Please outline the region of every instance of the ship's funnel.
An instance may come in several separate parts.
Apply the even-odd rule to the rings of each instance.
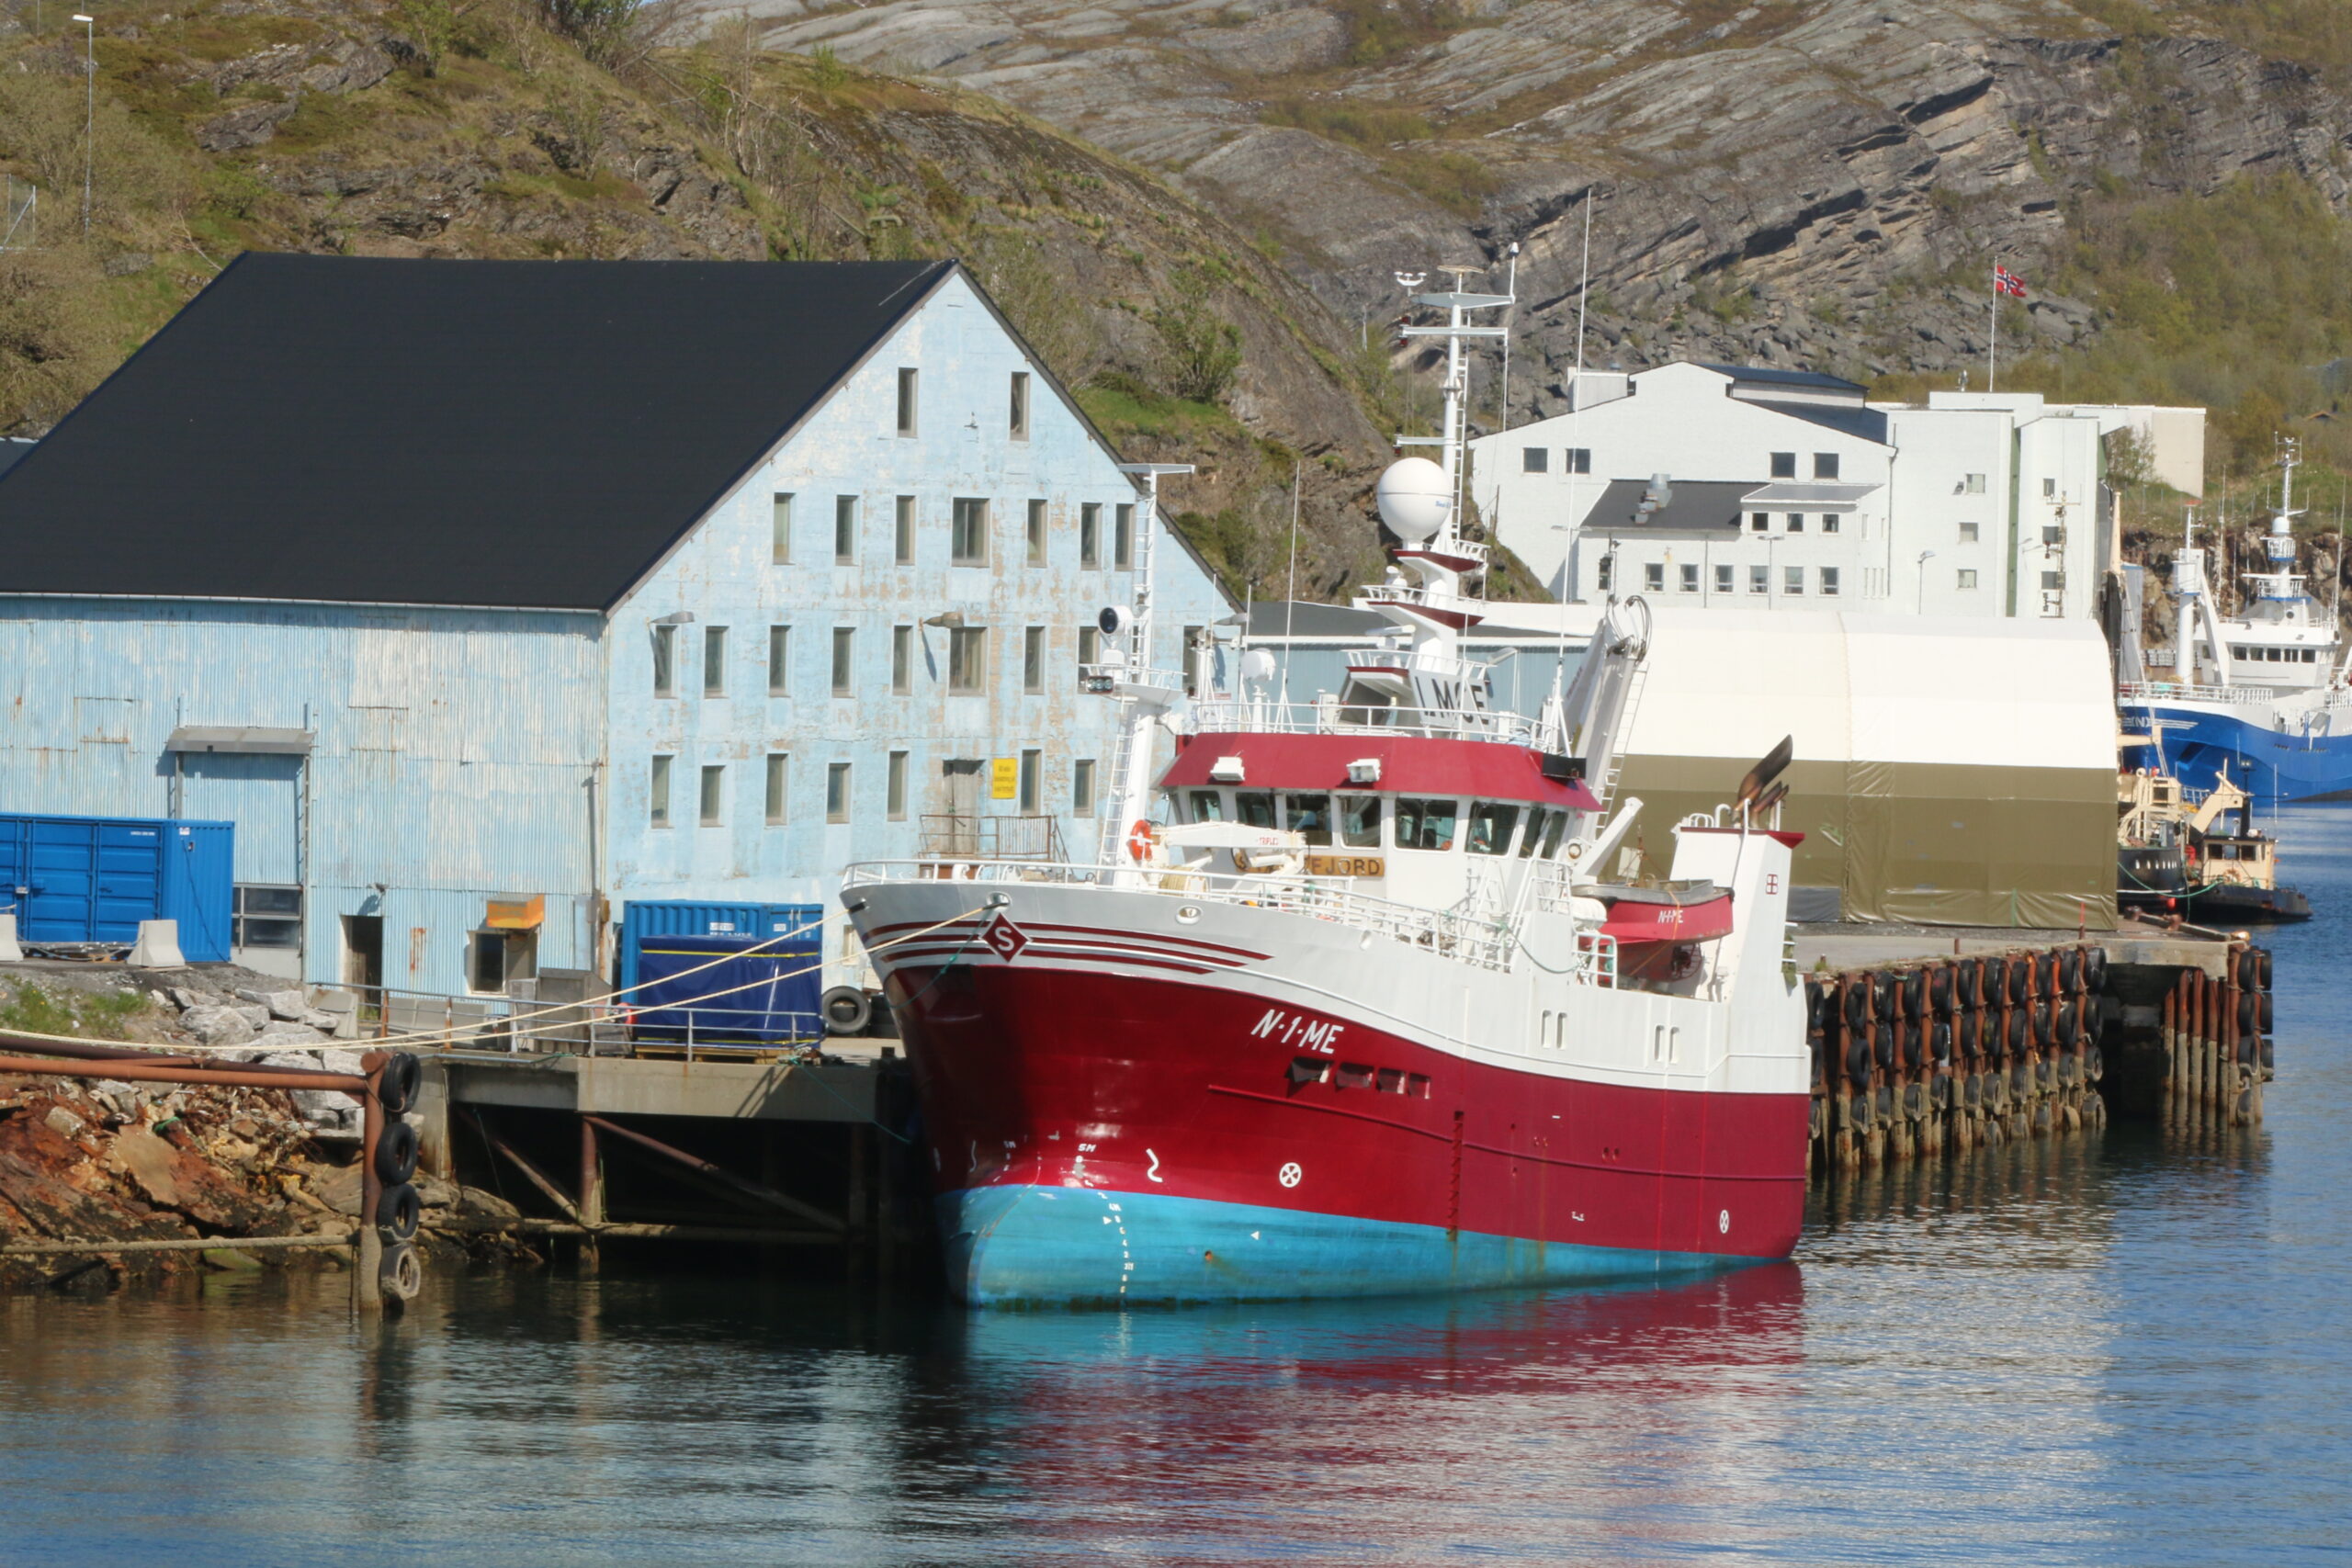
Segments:
[[[1376,499],[1381,516],[1391,531],[1407,545],[1424,544],[1442,531],[1453,506],[1453,484],[1442,468],[1424,457],[1403,457],[1385,468],[1376,484]]]

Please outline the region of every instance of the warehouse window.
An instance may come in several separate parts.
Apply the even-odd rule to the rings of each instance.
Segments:
[[[911,437],[917,434],[918,408],[918,373],[914,367],[900,367],[897,374],[897,432],[899,435]]]
[[[1564,456],[1565,459],[1564,471],[1576,475],[1589,475],[1591,471],[1591,449],[1580,448],[1565,449]]]
[[[951,694],[979,694],[984,689],[987,672],[987,628],[955,628],[950,631],[949,656],[949,688]]]
[[[651,826],[661,828],[670,826],[670,802],[673,757],[664,753],[651,756],[649,783],[649,819]]]
[[[1679,570],[1679,590],[1684,592],[1697,592],[1701,588],[1701,568],[1695,564],[1682,564]]]
[[[471,933],[469,967],[469,988],[478,994],[504,994],[513,982],[536,978],[537,931],[481,930]]]
[[[707,765],[700,768],[698,811],[698,820],[701,826],[721,826],[725,769],[724,765]]]
[[[777,492],[773,495],[772,513],[772,562],[779,564],[788,563],[791,559],[793,494]]]
[[[2058,491],[2055,478],[2046,477],[2041,479],[2041,494],[2046,499],[2054,499]]]
[[[1757,533],[1768,532],[1770,527],[1770,513],[1762,512],[1757,512],[1750,514],[1749,524],[1751,531]]]
[[[1956,586],[1961,591],[1974,591],[1978,586],[1978,571],[1974,569],[1958,569]]]
[[[826,815],[828,823],[846,823],[849,819],[851,791],[851,764],[843,761],[828,764],[826,789]]]
[[[1663,592],[1665,581],[1665,568],[1663,562],[1651,562],[1645,565],[1645,588],[1651,592]]]
[[[1749,579],[1748,587],[1751,594],[1769,594],[1769,567],[1762,565],[1752,565],[1749,569]]]
[[[788,753],[770,753],[765,759],[764,798],[764,814],[766,822],[771,825],[781,825],[787,820]]]
[[[232,945],[238,948],[298,949],[301,944],[302,888],[296,886],[262,885],[236,885],[232,889]]]
[[[1840,532],[1840,517],[1836,513],[1824,513],[1821,520],[1821,529],[1824,534],[1837,534]]]
[[[1832,567],[1820,568],[1820,593],[1824,596],[1838,596],[1839,592],[1839,569]]]
[[[912,626],[899,626],[892,629],[892,692],[902,695],[910,694],[913,632]]]
[[[1714,588],[1716,592],[1725,593],[1733,592],[1735,589],[1735,568],[1727,564],[1717,564],[1714,569]]]
[[[707,697],[724,696],[728,627],[715,626],[705,628],[703,674],[703,694]]]
[[[977,498],[956,498],[953,502],[951,538],[951,562],[959,566],[985,566],[988,560],[988,501]]]
[[[837,495],[834,533],[834,558],[837,564],[849,564],[854,561],[859,513],[859,497],[853,495]]]
[[[1042,626],[1024,628],[1023,638],[1023,691],[1031,694],[1041,694],[1044,690],[1044,671],[1046,630]]]
[[[776,625],[769,627],[767,653],[767,684],[770,696],[788,695],[788,675],[789,626]]]
[[[1018,808],[1022,813],[1033,815],[1038,812],[1040,801],[1040,778],[1042,753],[1035,749],[1020,752],[1018,774]]]
[[[1114,570],[1130,570],[1134,566],[1135,525],[1136,508],[1133,504],[1122,503],[1114,507]]]
[[[894,501],[894,561],[899,565],[911,565],[914,559],[915,517],[915,498],[910,495],[898,495]]]
[[[1800,513],[1792,513],[1786,515],[1786,531],[1791,534],[1802,534],[1804,530],[1804,514]]]
[[[1813,478],[1817,480],[1834,480],[1839,479],[1840,457],[1838,453],[1816,453],[1813,457]]]
[[[1530,446],[1522,449],[1522,471],[1528,473],[1544,473],[1548,471],[1548,448]]]
[[[653,693],[658,697],[668,697],[675,695],[675,625],[657,625],[652,627],[652,656]]]
[[[1783,592],[1789,595],[1803,595],[1804,592],[1804,570],[1800,566],[1784,567]]]
[[[1009,426],[1012,440],[1026,441],[1030,434],[1030,391],[1031,377],[1027,371],[1012,372],[1010,385]]]
[[[1965,494],[1979,495],[1986,493],[1986,476],[1983,473],[1970,473],[1964,475],[1961,492]]]
[[[854,695],[854,627],[834,627],[832,633],[831,650],[831,690],[833,696],[843,697]]]
[[[1080,564],[1082,569],[1098,569],[1101,564],[1101,503],[1089,502],[1081,505],[1080,526]]]
[[[1793,479],[1796,474],[1796,455],[1792,452],[1776,452],[1770,455],[1770,477],[1773,479]]]
[[[2041,531],[2041,539],[2044,547],[2057,547],[2063,542],[2063,526],[2052,525],[2044,526]]]
[[[1041,499],[1028,501],[1025,527],[1026,564],[1035,568],[1047,563],[1047,502]]]
[[[887,792],[886,809],[890,820],[904,820],[907,814],[906,803],[909,753],[903,750],[888,752],[887,771]]]
[[[1093,759],[1078,759],[1073,763],[1072,786],[1072,815],[1081,818],[1091,818],[1095,812],[1096,764]]]

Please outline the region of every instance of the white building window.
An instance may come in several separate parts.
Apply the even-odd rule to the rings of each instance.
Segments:
[[[772,562],[778,564],[789,563],[791,559],[791,545],[793,494],[776,491],[772,497],[772,526],[771,555]]]
[[[1716,592],[1730,593],[1735,591],[1735,568],[1728,564],[1717,564],[1714,569],[1714,589]]]
[[[1838,596],[1839,592],[1839,569],[1832,567],[1820,568],[1820,593],[1824,596]]]
[[[918,373],[914,367],[900,367],[897,374],[897,434],[909,438],[917,434],[918,422]]]
[[[1028,501],[1025,523],[1026,565],[1040,568],[1047,563],[1047,502],[1041,498]]]
[[[1074,761],[1072,778],[1072,814],[1080,818],[1091,818],[1095,812],[1095,760],[1080,759]]]
[[[851,764],[843,761],[828,764],[826,788],[826,818],[829,823],[846,823],[849,819],[851,795]]]
[[[1023,692],[1029,694],[1041,694],[1045,688],[1046,627],[1031,626],[1023,629]]]
[[[776,625],[769,627],[767,656],[767,686],[770,696],[788,695],[789,657],[789,626]]]
[[[895,750],[888,753],[887,768],[886,808],[888,818],[892,820],[903,820],[907,813],[907,788],[909,752],[902,750]]]
[[[2041,493],[2045,499],[2054,499],[2057,491],[2056,481],[2054,478],[2044,478],[2041,481]]]
[[[836,502],[833,555],[837,564],[851,564],[854,561],[858,518],[858,498],[854,495],[837,495]]]
[[[1827,536],[1840,533],[1841,522],[1839,515],[1834,513],[1822,514],[1821,531]]]
[[[910,566],[914,559],[915,519],[915,498],[910,495],[899,495],[894,498],[894,522],[893,530],[895,564]]]
[[[1983,473],[1969,473],[1964,476],[1961,493],[1972,495],[1981,495],[1986,493],[1986,476]]]
[[[2055,547],[2061,544],[2063,536],[2063,528],[2058,525],[2045,525],[2041,531],[2041,539],[2044,547]]]
[[[1522,471],[1528,473],[1544,473],[1548,471],[1548,449],[1535,446],[1522,448]]]
[[[2047,592],[2059,592],[2062,588],[2062,572],[2054,570],[2045,570],[2041,575],[2041,589]]]
[[[914,630],[913,626],[902,625],[892,629],[892,692],[897,694],[910,694],[911,690],[911,672]]]
[[[1026,442],[1030,434],[1030,395],[1031,377],[1027,371],[1012,372],[1010,383],[1009,428],[1011,439]]]
[[[988,501],[980,498],[956,498],[953,502],[951,531],[951,563],[959,566],[985,566],[988,561]]]
[[[1114,506],[1114,570],[1131,570],[1134,564],[1135,506],[1129,502]]]
[[[1770,513],[1762,512],[1750,513],[1749,524],[1751,532],[1759,533],[1769,532],[1770,526]]]
[[[1575,475],[1589,475],[1591,471],[1591,450],[1585,448],[1570,448],[1564,451],[1564,472]]]
[[[1018,809],[1022,814],[1035,815],[1040,806],[1040,775],[1042,765],[1042,751],[1035,750],[1025,750],[1020,752],[1017,776]]]
[[[1080,566],[1087,570],[1099,569],[1101,565],[1101,525],[1102,505],[1096,502],[1081,504],[1080,523]]]
[[[1813,457],[1813,478],[1817,480],[1834,480],[1839,479],[1840,457],[1836,453],[1817,453]]]
[[[987,628],[951,628],[949,649],[949,690],[951,694],[979,694],[984,691],[987,675]]]
[[[854,695],[854,627],[834,627],[832,633],[831,647],[831,692],[836,698]]]
[[[673,759],[671,755],[656,754],[651,757],[649,782],[649,822],[652,827],[664,828],[670,825],[670,805],[671,784]]]
[[[723,765],[707,765],[700,769],[698,812],[698,821],[703,826],[720,826],[722,821],[724,781],[726,769]]]
[[[713,626],[706,628],[703,668],[703,694],[707,698],[724,696],[728,627]]]
[[[1701,585],[1701,568],[1695,564],[1682,564],[1679,569],[1679,586],[1682,592],[1698,592]]]
[[[1663,562],[1651,562],[1645,565],[1645,589],[1650,592],[1663,592],[1665,584],[1665,567]]]
[[[1981,525],[1974,522],[1962,522],[1958,525],[1958,538],[1961,543],[1979,543]]]
[[[1783,569],[1783,592],[1788,595],[1800,596],[1804,593],[1804,569],[1800,566],[1790,566]]]
[[[1800,513],[1792,513],[1786,515],[1786,531],[1791,534],[1799,534],[1804,532],[1804,514]]]
[[[1792,452],[1777,452],[1770,454],[1770,477],[1773,479],[1792,479],[1796,477],[1797,462],[1796,455]]]
[[[1754,565],[1749,568],[1748,588],[1751,594],[1769,594],[1770,588],[1769,567],[1762,565]]]
[[[787,818],[788,754],[772,753],[765,757],[764,813],[766,822],[771,825],[782,825]]]
[[[675,696],[675,625],[664,624],[652,626],[652,679],[653,694],[658,697]]]
[[[1962,591],[1974,591],[1978,586],[1978,571],[1974,569],[1958,569],[1956,575],[1956,587]]]

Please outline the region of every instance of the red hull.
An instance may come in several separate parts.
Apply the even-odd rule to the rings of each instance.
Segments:
[[[941,1191],[1007,1184],[1111,1189],[1607,1248],[1765,1258],[1787,1256],[1800,1233],[1805,1182],[1807,1097],[1626,1088],[1469,1063],[1337,1015],[1268,1005],[1214,985],[1011,964],[899,970],[889,983],[922,1095]],[[1297,1081],[1317,1067],[1328,1081]]]

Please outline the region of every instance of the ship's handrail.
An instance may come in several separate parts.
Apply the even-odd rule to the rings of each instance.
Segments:
[[[2117,689],[2119,702],[2184,701],[2236,702],[2310,699],[2315,706],[2329,709],[2352,706],[2352,690],[2344,687],[2233,685],[2222,686],[2179,682],[2120,682]]]
[[[1438,712],[1371,708],[1332,698],[1316,703],[1280,703],[1218,697],[1195,699],[1191,709],[1195,731],[1427,738],[1498,742],[1532,748],[1537,745],[1538,722],[1515,713],[1498,711]],[[1343,720],[1343,714],[1396,712],[1403,722],[1378,725]]]
[[[933,880],[1096,886],[1119,877],[1121,889],[1202,902],[1213,902],[1306,915],[1362,930],[1484,968],[1508,972],[1519,942],[1514,924],[1378,898],[1299,877],[1236,875],[1173,867],[1114,868],[1048,862],[933,860],[867,862],[852,864],[844,873],[843,891],[878,883]]]

